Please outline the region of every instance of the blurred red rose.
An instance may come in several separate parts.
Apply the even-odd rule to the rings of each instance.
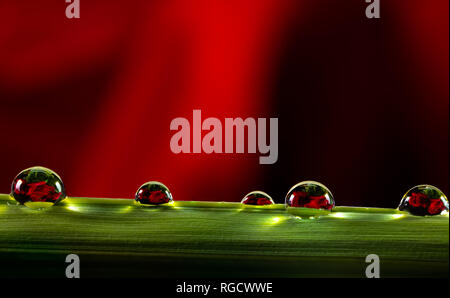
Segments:
[[[327,210],[331,209],[332,206],[329,203],[325,196],[311,196],[309,197],[310,201],[308,204],[305,204],[305,207],[311,208],[322,209],[327,209]]]
[[[268,199],[264,197],[260,197],[262,198],[258,198],[257,201],[257,205],[269,205],[273,203]]]
[[[26,196],[27,196],[34,202],[54,202],[60,197],[61,193],[56,192],[54,187],[49,185],[44,181],[40,181],[42,182],[31,183],[27,184],[27,189]]]
[[[302,191],[294,191],[291,195],[289,199],[290,201],[290,206],[293,207],[302,207],[309,202],[307,193]]]
[[[428,208],[430,201],[428,197],[424,194],[420,193],[411,193],[411,196],[409,200],[409,204],[414,207],[417,207]]]
[[[151,204],[157,204],[168,203],[169,201],[169,199],[163,191],[157,190],[158,191],[154,191],[150,192],[148,199]]]
[[[441,199],[431,199],[430,202],[430,204],[428,208],[428,212],[432,215],[440,214],[445,208],[444,204]]]

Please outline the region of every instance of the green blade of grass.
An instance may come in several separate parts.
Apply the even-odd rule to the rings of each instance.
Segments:
[[[80,255],[84,276],[91,277],[164,277],[168,276],[189,277],[291,277],[308,276],[341,277],[345,276],[364,277],[365,257],[369,254],[380,255],[382,276],[403,277],[443,277],[448,276],[448,259],[449,221],[448,216],[419,217],[399,213],[394,209],[346,207],[336,207],[331,213],[300,217],[285,210],[283,205],[248,208],[238,203],[204,202],[176,202],[172,205],[151,207],[135,205],[132,199],[68,198],[58,205],[42,210],[35,210],[15,204],[7,195],[0,195],[0,276],[64,276],[65,265],[64,256],[72,252]],[[317,210],[296,210],[300,212],[317,212]]]

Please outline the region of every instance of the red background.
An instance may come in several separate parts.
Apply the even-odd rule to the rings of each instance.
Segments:
[[[0,0],[0,192],[7,193],[13,178],[20,170],[35,165],[49,166],[63,177],[69,196],[132,197],[137,187],[147,180],[158,180],[169,186],[176,200],[216,200],[239,201],[244,194],[257,188],[269,192],[277,202],[282,202],[290,186],[302,180],[317,180],[329,186],[339,205],[352,205],[396,207],[403,193],[416,184],[429,183],[449,192],[448,67],[449,63],[448,0],[419,1],[409,0],[381,1],[381,19],[366,19],[365,14],[366,1],[267,0],[249,1],[226,0],[216,1],[199,1],[81,0],[81,19],[67,19],[64,12],[67,4],[62,0]],[[192,109],[202,109],[202,117],[279,117],[279,161],[274,165],[258,165],[258,155],[173,154],[170,150],[170,121],[176,117],[192,118]]]

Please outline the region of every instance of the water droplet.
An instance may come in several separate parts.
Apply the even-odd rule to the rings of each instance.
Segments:
[[[158,205],[173,202],[172,194],[167,187],[163,184],[159,182],[155,181],[151,181],[143,184],[137,191],[135,195],[135,199],[138,203],[146,205]]]
[[[242,204],[251,205],[269,205],[274,204],[274,202],[272,198],[266,193],[261,191],[254,191],[249,193],[243,198],[241,202]]]
[[[333,197],[331,193],[327,187],[322,184],[318,182],[312,181],[305,181],[297,184],[291,188],[286,196],[285,201],[286,207],[299,207],[330,210],[335,206],[335,202]]]
[[[33,167],[21,171],[13,180],[11,188],[11,197],[21,204],[34,209],[40,209],[49,207],[63,200],[66,196],[64,184],[59,176],[52,170],[42,167]]]
[[[437,188],[431,185],[419,185],[412,188],[406,192],[401,201],[398,209],[402,211],[407,211],[412,214],[420,216],[431,215],[438,215],[448,213],[449,209],[449,202],[446,196]]]

